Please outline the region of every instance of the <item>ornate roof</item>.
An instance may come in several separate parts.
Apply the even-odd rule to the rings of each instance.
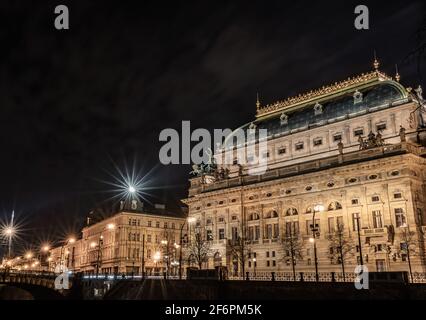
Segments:
[[[300,95],[262,107],[257,99],[257,115],[254,121],[246,124],[235,130],[251,128],[262,129],[267,129],[268,137],[275,137],[294,133],[352,118],[391,107],[397,103],[408,101],[408,91],[400,84],[380,71],[376,70],[327,86]],[[232,137],[234,133],[227,137],[224,144]]]
[[[324,86],[318,89],[309,91],[309,92],[292,97],[287,98],[287,99],[263,106],[257,103],[257,110],[256,117],[258,118],[270,114],[295,108],[314,101],[318,101],[326,99],[336,95],[342,94],[355,88],[364,86],[376,82],[388,80],[392,80],[392,78],[377,70],[362,74],[339,82],[326,86]]]

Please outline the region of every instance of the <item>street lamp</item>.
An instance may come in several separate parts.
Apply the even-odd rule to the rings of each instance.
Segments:
[[[363,266],[363,262],[362,247],[361,241],[360,228],[360,214],[356,212],[355,217],[357,224],[357,228],[358,242],[360,257],[360,265]]]
[[[255,258],[253,258],[252,261],[253,261],[254,275],[255,277],[256,275],[256,263],[257,259]]]
[[[181,227],[180,232],[180,243],[179,248],[180,246],[179,261],[179,279],[182,279],[182,248],[183,242],[182,244],[183,233],[183,229],[186,223],[189,225],[194,222],[196,221],[195,217],[188,217],[184,222]]]
[[[317,225],[315,223],[315,216],[316,212],[320,212],[324,211],[324,206],[319,204],[314,206],[313,219],[311,228],[312,230],[312,237],[310,240],[311,244],[312,242],[314,246],[314,256],[315,270],[315,274],[316,280],[317,282],[319,281],[318,264],[317,251],[316,242],[316,238],[318,234],[319,236],[319,229]]]
[[[134,186],[130,185],[128,188],[128,192],[132,194],[136,192],[136,190]]]
[[[155,253],[153,258],[155,265],[155,269],[157,273],[157,264],[161,257],[161,253],[158,251],[156,252]]]

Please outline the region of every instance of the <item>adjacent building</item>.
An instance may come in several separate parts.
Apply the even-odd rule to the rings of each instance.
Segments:
[[[148,275],[166,272],[171,275],[177,275],[181,247],[180,242],[180,237],[182,233],[186,234],[184,219],[180,215],[167,211],[163,205],[156,205],[153,209],[144,208],[140,201],[132,201],[128,204],[123,202],[118,213],[99,222],[88,225],[82,231],[81,239],[73,241],[66,240],[63,245],[52,249],[50,255],[50,267],[53,271],[57,265],[64,265],[73,272],[81,272],[88,275],[103,274],[117,275],[126,274],[140,275],[143,269]]]

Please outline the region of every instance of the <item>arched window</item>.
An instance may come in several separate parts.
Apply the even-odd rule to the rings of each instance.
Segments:
[[[271,217],[274,218],[278,217],[278,215],[277,211],[273,210],[271,213]]]
[[[288,216],[297,215],[298,213],[296,208],[289,208],[286,212],[286,216]]]
[[[342,205],[338,202],[336,201],[334,201],[330,203],[328,207],[328,211],[338,210],[342,209]]]

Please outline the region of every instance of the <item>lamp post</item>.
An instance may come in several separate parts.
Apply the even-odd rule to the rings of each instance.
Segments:
[[[253,258],[252,261],[253,261],[254,275],[255,277],[256,275],[256,263],[257,259],[255,258]]]
[[[312,233],[312,237],[310,240],[310,242],[312,242],[314,246],[314,255],[315,271],[315,275],[317,283],[319,281],[318,264],[317,252],[316,239],[317,235],[319,232],[319,231],[315,223],[315,216],[316,212],[321,212],[324,210],[324,206],[320,205],[315,205],[314,208],[312,226],[311,225]]]
[[[182,251],[183,241],[182,243],[183,237],[183,229],[186,223],[190,226],[191,223],[195,222],[195,217],[188,217],[182,225],[180,231],[180,244],[179,263],[179,279],[182,279]]]
[[[362,267],[363,263],[362,246],[361,241],[360,228],[360,224],[359,222],[360,218],[360,214],[358,213],[356,213],[355,218],[357,223],[357,227],[358,243],[360,255],[360,264]]]

